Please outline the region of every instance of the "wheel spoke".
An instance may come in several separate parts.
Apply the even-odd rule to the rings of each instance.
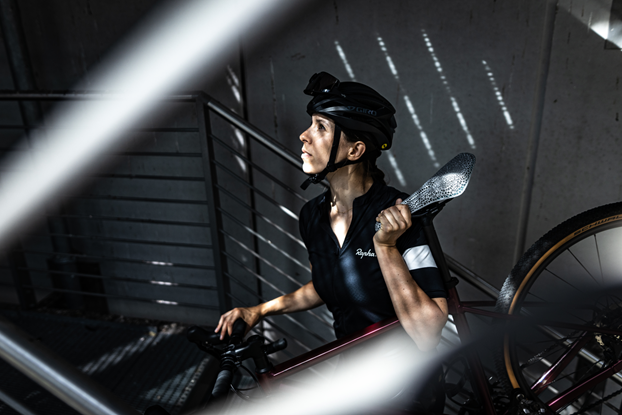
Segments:
[[[530,399],[546,403],[550,410],[570,414],[608,415],[613,412],[622,415],[620,400],[622,393],[622,290],[615,292],[613,284],[622,282],[622,203],[616,203],[587,211],[570,219],[552,230],[534,244],[512,271],[509,282],[515,289],[513,297],[499,299],[499,304],[516,314],[520,311],[526,318],[506,339],[504,353],[509,383],[512,388],[521,388]]]
[[[563,278],[562,278],[551,271],[547,268],[545,268],[544,271],[546,271],[550,273],[552,275],[573,288],[577,291],[581,293],[583,291],[572,284]]]
[[[576,256],[570,249],[567,250],[579,264],[596,283],[599,287],[603,287],[602,286],[587,269],[584,265]]]
[[[604,277],[602,269],[602,265],[599,248],[598,245],[597,236],[595,233],[593,236],[598,260],[599,268],[599,270],[602,282],[604,283]]]

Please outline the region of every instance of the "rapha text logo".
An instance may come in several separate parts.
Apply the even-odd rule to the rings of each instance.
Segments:
[[[364,251],[360,248],[358,248],[355,254],[356,255],[360,257],[361,260],[364,257],[376,257],[376,254],[369,249],[367,252]]]

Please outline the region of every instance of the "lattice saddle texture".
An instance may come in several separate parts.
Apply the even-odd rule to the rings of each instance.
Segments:
[[[409,206],[411,213],[414,213],[427,206],[434,203],[455,198],[461,195],[468,185],[476,159],[474,155],[469,153],[460,153],[446,164],[419,189],[401,203]],[[376,231],[380,229],[380,223],[376,223]]]

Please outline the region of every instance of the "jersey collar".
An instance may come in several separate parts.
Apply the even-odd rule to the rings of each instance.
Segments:
[[[353,208],[354,208],[368,204],[381,189],[387,185],[383,180],[374,180],[373,184],[367,192],[360,196],[354,199],[353,204]],[[326,216],[329,212],[330,202],[329,198],[331,193],[329,188],[323,195],[321,200],[317,207],[320,211],[322,216]]]

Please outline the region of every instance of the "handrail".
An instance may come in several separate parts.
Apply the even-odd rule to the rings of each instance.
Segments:
[[[255,126],[251,124],[239,115],[203,91],[190,92],[174,94],[162,97],[163,100],[180,102],[193,102],[198,99],[211,110],[240,130],[246,133],[294,167],[300,168],[301,163],[299,158],[288,149]],[[117,99],[123,97],[124,92],[120,91],[52,91],[48,92],[28,91],[14,91],[0,90],[0,100],[16,100],[20,101],[29,100],[94,100]],[[450,256],[445,254],[449,269],[470,284],[492,298],[497,298],[500,291]],[[328,188],[328,183],[324,180],[322,184]]]
[[[496,300],[501,292],[478,275],[445,253],[445,256],[449,269],[465,281],[489,296]]]
[[[34,91],[26,91],[0,90],[0,100],[8,100],[27,101],[34,100],[38,101],[45,100],[51,101],[66,100],[99,100],[118,99],[131,94],[131,92],[115,91],[50,91],[46,92]],[[194,102],[198,94],[197,92],[189,92],[185,93],[173,94],[166,96],[162,96],[161,99],[167,101],[173,101]]]
[[[23,332],[3,317],[0,316],[0,356],[11,365],[79,412],[85,415],[138,415],[137,411],[128,406],[125,402],[98,384],[86,375],[38,342],[35,338]]]
[[[283,146],[261,130],[249,123],[240,116],[212,97],[202,91],[198,97],[210,109],[239,129],[250,135],[263,145],[278,155],[293,166],[299,169],[302,164],[300,158],[295,156],[291,151]]]
[[[50,351],[37,344],[30,344],[26,334],[20,332],[0,317],[0,356],[5,359],[66,402],[72,402],[72,406],[81,408],[83,414],[96,415],[123,415],[137,412],[127,408],[110,411],[107,406],[115,407],[116,402],[109,392],[102,392],[97,385],[81,381],[81,374],[64,362],[60,362]],[[192,92],[161,97],[162,101],[167,101],[197,103],[202,111],[208,109],[236,128],[245,133],[299,171],[302,161],[294,153],[227,107],[204,92]],[[95,92],[82,91],[41,93],[32,91],[20,92],[0,91],[0,101],[13,100],[17,101],[32,100],[102,100],[123,98],[123,92]],[[449,269],[467,282],[493,298],[498,296],[498,290],[451,257],[446,256]],[[164,201],[168,199],[121,197],[114,197],[118,200]],[[206,140],[211,134],[200,124],[198,129],[200,136]],[[188,264],[170,264],[174,266],[211,269],[215,267],[195,266]],[[183,201],[177,203],[196,204],[208,204],[208,201]],[[277,226],[261,215],[251,205],[251,210],[272,225]],[[89,255],[78,256],[107,260],[111,258]],[[222,229],[216,229],[215,233],[221,236],[227,235]],[[196,155],[207,160],[206,150]],[[75,293],[77,292],[58,288],[59,292]],[[214,188],[226,193],[218,184],[214,183]],[[95,195],[90,197],[83,196],[79,198],[107,198]],[[133,260],[113,258],[125,262],[133,262]],[[225,295],[234,299],[232,294],[226,291]],[[251,185],[252,190],[258,194],[258,189]],[[213,162],[212,166],[215,170],[217,164]],[[323,186],[328,187],[327,182],[323,181]],[[176,157],[186,155],[175,153]],[[290,280],[294,278],[285,274]]]
[[[194,102],[197,98],[210,109],[237,128],[248,134],[286,161],[297,168],[301,167],[301,160],[288,149],[258,128],[249,123],[243,118],[221,103],[203,91],[192,92],[176,94],[160,97],[164,100],[179,102]],[[0,100],[16,100],[20,101],[35,100],[96,100],[117,99],[122,97],[127,94],[121,91],[67,91],[63,92],[55,91],[46,92],[30,91],[16,91],[0,90]],[[324,180],[321,185],[328,187],[328,183]]]
[[[170,95],[162,98],[168,101],[178,101],[191,102],[198,99],[210,109],[237,128],[246,133],[294,167],[300,168],[301,162],[291,151],[224,105],[203,91],[197,91]],[[10,91],[0,91],[0,100],[62,100],[91,99],[95,100],[102,99],[113,99],[122,97],[123,92],[83,91],[59,92],[48,92],[44,93],[31,91],[22,92]],[[449,269],[470,284],[492,298],[496,299],[500,291],[450,256],[445,254]],[[327,181],[323,180],[322,185],[328,187]]]
[[[281,144],[277,142],[271,137],[219,102],[204,92],[201,92],[198,97],[213,111],[224,119],[228,121],[237,128],[250,135],[263,145],[269,149],[296,168],[300,168],[301,164],[301,160],[288,149]],[[328,182],[324,179],[321,183],[325,188],[329,187]]]
[[[17,412],[22,415],[38,415],[25,405],[7,394],[0,389],[0,400],[6,404]]]

